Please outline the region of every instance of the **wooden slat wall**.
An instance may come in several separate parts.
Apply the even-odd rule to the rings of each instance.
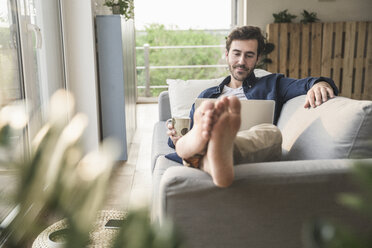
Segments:
[[[363,99],[370,99],[370,98],[372,94],[372,85],[371,81],[372,75],[372,31],[372,26],[369,22],[368,29],[368,36],[367,43],[368,45],[366,50],[365,69],[365,75],[363,87]]]
[[[342,69],[341,71],[342,65],[342,56],[343,52],[342,51],[344,23],[336,25],[336,23],[334,28],[335,32],[334,49],[333,64],[333,70],[332,77],[338,88],[341,89],[342,73],[341,75]]]
[[[330,77],[334,80],[340,91],[340,95],[356,99],[365,99],[372,100],[372,22],[337,22],[333,23],[317,23],[307,24],[277,23],[269,24],[267,28],[268,41],[275,44],[275,50],[268,56],[274,62],[268,65],[268,71],[282,73],[289,77],[298,78],[313,76],[323,76]]]

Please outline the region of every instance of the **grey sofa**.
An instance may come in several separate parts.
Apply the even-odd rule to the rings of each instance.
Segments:
[[[347,98],[337,97],[314,109],[303,109],[305,96],[300,96],[289,101],[283,107],[278,125],[283,135],[283,152],[282,161],[273,162],[244,164],[235,166],[235,180],[231,187],[224,189],[215,187],[209,175],[197,169],[189,168],[166,159],[163,155],[175,151],[168,147],[165,122],[171,115],[168,92],[163,92],[159,97],[159,122],[155,124],[152,145],[153,197],[152,213],[154,218],[161,221],[170,216],[185,237],[188,247],[255,247],[281,247],[290,248],[307,247],[306,225],[317,218],[325,218],[348,224],[361,231],[371,230],[372,226],[367,220],[337,202],[338,193],[359,191],[351,176],[350,169],[357,162],[372,163],[372,102],[351,100]]]

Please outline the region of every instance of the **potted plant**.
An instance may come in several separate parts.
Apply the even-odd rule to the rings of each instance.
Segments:
[[[267,65],[272,63],[272,60],[268,57],[268,53],[269,54],[274,51],[275,47],[275,45],[273,43],[267,42],[266,41],[265,46],[262,52],[261,59],[257,65],[257,68],[262,69],[268,70],[267,69]]]
[[[313,12],[309,12],[305,10],[302,10],[304,11],[300,14],[304,17],[300,20],[300,22],[305,24],[310,23],[312,23],[318,21],[320,20],[317,18],[317,13]]]
[[[129,19],[133,19],[134,17],[134,4],[133,0],[105,0],[104,5],[105,6],[110,7],[114,15],[115,14],[119,14],[124,16],[127,20]]]
[[[288,9],[273,14],[274,19],[274,23],[291,23],[293,19],[297,17],[296,15],[291,15],[293,14],[288,13]]]

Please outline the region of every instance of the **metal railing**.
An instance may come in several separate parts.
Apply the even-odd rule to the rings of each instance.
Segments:
[[[224,45],[203,45],[181,46],[152,46],[152,47],[148,44],[144,44],[143,47],[136,47],[136,50],[144,50],[144,66],[137,66],[136,69],[145,71],[145,86],[137,86],[137,89],[145,89],[145,97],[151,97],[150,88],[168,88],[168,85],[150,85],[150,70],[157,69],[183,69],[206,68],[226,68],[227,65],[190,65],[184,65],[162,66],[150,66],[150,49],[189,49],[212,48],[224,48]]]

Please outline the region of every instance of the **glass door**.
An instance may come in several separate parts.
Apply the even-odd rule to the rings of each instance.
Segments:
[[[15,1],[0,0],[0,105],[3,106],[15,101],[24,99],[21,51],[20,37],[17,12],[17,6]],[[15,182],[16,176],[14,169],[4,164],[0,168],[0,221],[2,228],[5,222],[11,216],[14,211],[15,206],[8,198],[16,186]],[[20,148],[21,154],[25,152],[25,139],[26,135],[22,135],[19,137],[14,137]],[[1,237],[0,245],[1,247],[3,237]],[[2,153],[0,156],[4,156]]]
[[[24,97],[26,100],[27,111],[31,117],[28,126],[28,137],[31,141],[37,131],[42,126],[43,118],[41,108],[42,99],[41,98],[41,88],[39,70],[38,71],[39,66],[38,55],[42,47],[41,29],[36,25],[36,11],[33,0],[20,0],[18,7],[19,33],[20,33],[21,53],[24,88]]]
[[[24,93],[27,104],[28,111],[31,117],[28,129],[28,135],[30,140],[33,138],[46,119],[46,115],[45,111],[50,97],[58,88],[65,88],[64,77],[64,70],[60,13],[59,0],[19,0],[18,11],[20,39],[21,41],[21,50],[23,67],[24,87]]]
[[[28,154],[31,140],[46,120],[46,107],[50,97],[57,89],[65,88],[63,50],[63,43],[61,29],[60,6],[60,0],[0,0],[0,105],[5,105],[16,100],[24,100],[26,104],[26,108],[28,112],[30,121],[21,137],[15,137],[24,156]],[[0,193],[3,194],[10,190],[15,184],[14,172],[10,169],[0,168]],[[4,219],[9,218],[15,206],[9,206],[0,197],[0,224],[4,224]]]
[[[21,66],[19,58],[20,54],[19,34],[17,31],[18,27],[17,18],[15,14],[16,6],[14,1],[0,0],[0,70],[0,96],[1,104],[3,105],[15,100],[19,100],[23,98],[23,94],[20,70]]]

